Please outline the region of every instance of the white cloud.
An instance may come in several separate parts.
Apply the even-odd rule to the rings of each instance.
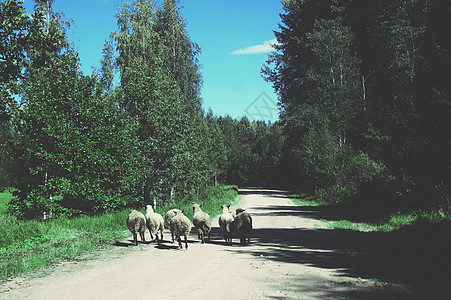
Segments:
[[[236,50],[232,52],[230,53],[234,55],[249,54],[256,54],[269,52],[274,50],[273,45],[277,44],[277,40],[273,38],[273,40],[266,41],[263,43],[259,45],[251,46]]]

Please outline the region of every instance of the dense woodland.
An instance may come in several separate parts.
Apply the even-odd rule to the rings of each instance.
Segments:
[[[91,75],[81,73],[78,55],[65,36],[73,21],[52,10],[52,0],[35,0],[35,13],[25,14],[23,2],[7,0],[0,3],[0,187],[14,187],[15,195],[9,206],[10,212],[21,218],[34,218],[46,212],[69,215],[90,214],[153,203],[168,204],[190,198],[199,198],[206,186],[221,183],[276,186],[309,191],[324,202],[371,208],[371,214],[383,209],[389,212],[404,209],[435,209],[447,214],[450,210],[451,146],[451,36],[446,32],[451,26],[451,4],[447,1],[366,1],[284,0],[280,26],[275,32],[278,43],[262,70],[262,76],[272,84],[279,98],[280,120],[274,123],[217,116],[211,111],[205,112],[201,99],[202,76],[198,59],[202,49],[189,38],[178,1],[166,0],[160,4],[152,0],[138,0],[122,4],[116,16],[118,29],[106,38],[100,68]]]
[[[451,25],[451,2],[444,0],[375,1],[333,0],[292,1],[286,0],[279,30],[275,32],[278,44],[262,71],[266,79],[271,82],[279,96],[281,122],[284,126],[285,154],[290,163],[288,168],[298,187],[308,182],[319,198],[329,203],[346,203],[367,208],[370,213],[375,213],[377,208],[396,210],[407,208],[440,210],[448,214],[450,208],[451,148],[451,36],[448,29]]]

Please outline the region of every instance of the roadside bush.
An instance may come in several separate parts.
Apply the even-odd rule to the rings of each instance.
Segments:
[[[391,178],[384,164],[373,159],[367,154],[362,151],[355,151],[352,146],[341,141],[329,130],[325,129],[320,133],[312,129],[304,138],[305,142],[303,151],[306,171],[318,185],[315,191],[316,197],[322,201],[331,204],[336,204],[354,201],[358,198],[365,202],[365,199],[361,199],[363,194],[369,195],[374,193],[378,193],[377,189],[380,189],[381,184],[388,182]],[[370,199],[374,200],[373,195]]]

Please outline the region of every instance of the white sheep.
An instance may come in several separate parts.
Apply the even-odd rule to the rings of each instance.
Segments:
[[[154,234],[158,244],[159,246],[161,241],[163,240],[163,235],[164,221],[162,216],[154,211],[152,206],[147,204],[146,209],[146,225],[149,231],[152,240],[153,240],[153,236]],[[161,239],[159,239],[158,235],[158,231],[160,231],[161,235]]]
[[[234,216],[233,215],[230,211],[230,205],[222,205],[221,207],[223,211],[221,215],[220,216],[218,221],[222,231],[225,241],[231,245],[232,245],[232,225],[234,220]]]
[[[170,229],[170,220],[175,216],[177,212],[183,212],[179,209],[175,208],[170,210],[165,214],[165,224],[166,228]],[[175,239],[175,238],[171,231],[172,242],[174,243]]]
[[[252,229],[252,219],[249,213],[245,212],[245,209],[241,208],[237,208],[239,209],[236,209],[236,216],[233,225],[233,229],[237,231],[240,238],[240,242],[243,246],[246,242],[246,237],[247,239],[247,243],[251,242],[250,241],[250,233]]]
[[[184,236],[185,242],[185,249],[189,249],[188,248],[187,238],[191,229],[191,223],[189,219],[183,214],[183,210],[179,212],[176,212],[176,214],[170,221],[170,228],[171,232],[175,237],[177,240],[179,244],[179,249],[180,249],[184,248],[182,247],[181,236]]]
[[[203,205],[195,204],[193,206],[193,224],[197,230],[198,232],[198,237],[202,242],[202,244],[205,243],[205,235],[208,235],[208,240],[210,240],[211,224],[211,220],[209,214],[202,211],[201,206]]]
[[[145,217],[141,212],[134,210],[128,215],[126,223],[128,228],[133,235],[134,240],[134,244],[135,246],[138,244],[137,239],[137,235],[139,232],[142,242],[145,242],[145,237],[146,221]]]

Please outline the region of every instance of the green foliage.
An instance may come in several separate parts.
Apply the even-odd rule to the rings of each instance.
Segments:
[[[130,137],[133,129],[126,121],[126,116],[107,98],[102,98],[100,94],[101,90],[97,79],[93,77],[85,77],[75,70],[79,59],[70,52],[54,58],[55,65],[42,76],[48,83],[46,88],[38,78],[28,85],[25,94],[29,100],[26,107],[21,113],[21,122],[16,126],[21,138],[17,147],[23,151],[18,158],[21,171],[26,169],[19,184],[17,201],[12,202],[11,209],[18,216],[28,218],[38,216],[44,211],[52,210],[54,213],[77,214],[84,212],[94,213],[100,211],[125,207],[130,190],[133,186],[134,142]],[[41,88],[48,92],[42,97]]]
[[[24,52],[28,42],[27,31],[30,25],[30,18],[25,12],[23,5],[23,0],[19,1],[8,0],[0,2],[0,38],[1,42],[0,53],[0,126],[3,126],[6,121],[10,119],[13,112],[16,107],[15,100],[11,97],[18,92],[18,81],[21,77],[21,72],[24,65]]]
[[[157,9],[156,16],[155,30],[158,34],[160,41],[164,45],[162,57],[163,59],[163,67],[164,73],[174,80],[181,92],[184,99],[184,105],[187,113],[191,115],[201,114],[201,107],[202,103],[200,95],[200,90],[202,86],[202,76],[200,72],[200,65],[197,58],[201,51],[199,46],[191,41],[186,30],[186,21],[181,14],[179,4],[179,0],[164,0],[161,8]]]
[[[288,172],[294,175],[292,182],[295,186],[308,183],[318,196],[329,203],[349,202],[373,208],[386,206],[394,210],[401,206],[441,208],[450,194],[449,125],[451,113],[449,101],[450,90],[443,83],[450,80],[450,74],[443,68],[449,68],[451,61],[448,54],[450,38],[441,28],[450,22],[445,16],[451,7],[443,1],[402,1],[342,2],[322,0],[318,1],[285,1],[279,32],[275,32],[278,43],[262,71],[266,80],[271,82],[279,97],[286,144],[283,155],[288,164]]]
[[[101,76],[100,80],[103,85],[104,89],[107,93],[112,93],[114,89],[115,83],[114,84],[116,67],[115,64],[114,47],[112,38],[110,36],[110,40],[105,41],[104,48],[102,52],[103,56],[101,62],[101,68],[100,70]]]
[[[11,120],[15,113],[18,105],[13,96],[18,93],[19,86],[18,82],[22,77],[21,73],[25,62],[25,49],[28,43],[27,31],[30,25],[30,18],[25,12],[23,5],[23,1],[15,1],[9,0],[0,2],[0,39],[1,43],[0,50],[0,190],[14,184],[12,173],[14,166],[14,162],[12,156],[11,145],[13,138],[11,126]]]
[[[94,213],[127,207],[134,196],[134,190],[136,184],[135,151],[137,144],[133,134],[135,126],[117,106],[114,95],[104,94],[102,86],[97,77],[84,76],[79,70],[79,56],[70,48],[65,36],[62,17],[52,12],[50,5],[38,6],[32,17],[32,25],[29,30],[30,40],[27,49],[27,62],[21,86],[23,107],[18,111],[14,121],[14,129],[15,177],[18,181],[16,196],[9,204],[11,212],[20,218],[31,218],[40,217],[45,212],[70,215],[84,213]]]
[[[0,243],[0,277],[5,278],[33,270],[63,259],[73,259],[81,254],[111,243],[126,236],[124,233],[125,221],[129,211],[111,213],[100,216],[90,217],[85,216],[72,219],[64,217],[48,221],[21,221],[4,214],[0,215],[1,234]]]
[[[117,15],[118,29],[105,44],[100,68],[92,77],[80,73],[78,56],[66,39],[65,33],[71,22],[52,10],[52,1],[37,1],[33,15],[24,15],[21,1],[2,3],[2,13],[12,29],[1,33],[6,36],[17,37],[5,49],[3,56],[20,55],[24,61],[17,61],[17,74],[2,80],[2,84],[19,86],[22,98],[20,109],[14,111],[14,118],[1,126],[2,142],[0,150],[0,158],[3,162],[0,177],[4,186],[16,184],[16,196],[9,204],[10,212],[22,219],[38,218],[44,214],[65,215],[93,214],[151,203],[173,204],[180,200],[204,194],[207,183],[216,184],[218,176],[225,171],[227,162],[222,133],[216,120],[211,116],[204,116],[201,107],[200,91],[202,79],[197,58],[201,48],[190,40],[186,31],[186,23],[176,1],[165,1],[160,9],[154,1],[141,0],[123,4]],[[120,71],[120,86],[115,85],[116,71]]]
[[[207,174],[211,167],[203,165],[203,140],[207,134],[202,125],[203,121],[201,115],[194,113],[199,110],[196,104],[199,100],[200,76],[195,58],[196,52],[184,29],[184,22],[173,0],[163,3],[163,10],[158,10],[153,1],[136,1],[122,6],[122,10],[117,14],[119,31],[114,34],[119,52],[117,61],[121,74],[121,105],[130,117],[136,121],[138,125],[136,134],[138,139],[139,175],[142,188],[142,203],[159,202],[170,203],[174,197],[197,193],[205,185]]]
[[[7,209],[7,204],[11,201],[12,197],[12,194],[9,192],[0,192],[0,214],[2,214],[6,213]]]
[[[262,185],[269,184],[277,185],[282,183],[283,177],[281,167],[281,154],[284,138],[282,134],[282,126],[278,123],[270,124],[260,121],[250,122],[245,116],[240,120],[234,120],[228,116],[226,117],[219,117],[217,121],[222,132],[227,157],[226,172],[222,175],[224,182],[241,185],[258,184]]]
[[[178,199],[176,203],[170,204],[166,204],[157,208],[156,211],[163,216],[171,209],[176,208],[183,210],[185,215],[191,220],[193,216],[193,204],[197,203],[202,205],[202,210],[206,212],[213,218],[222,213],[221,205],[228,204],[232,205],[236,204],[237,200],[238,189],[237,186],[220,184],[216,186],[209,186],[202,191],[199,195],[192,196],[190,195],[184,198]]]

